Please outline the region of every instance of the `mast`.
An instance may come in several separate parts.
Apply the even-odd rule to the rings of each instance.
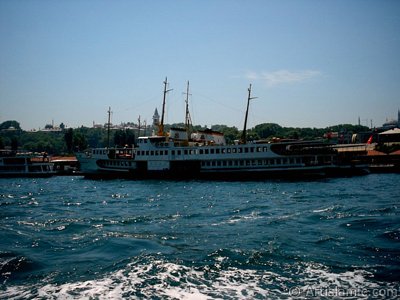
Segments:
[[[186,105],[185,122],[185,128],[188,133],[189,133],[189,129],[192,124],[189,110],[189,106],[188,101],[189,95],[192,95],[189,92],[189,81],[187,81],[187,90],[185,94],[186,94],[186,99],[185,101]]]
[[[141,123],[141,117],[139,114],[138,121],[138,139],[140,137]]]
[[[165,136],[164,127],[164,121],[165,109],[166,95],[169,91],[173,90],[171,89],[167,90],[167,86],[168,82],[167,81],[167,76],[164,82],[163,81],[164,85],[163,100],[162,112],[161,121],[159,125],[158,135],[161,136]]]
[[[110,124],[111,120],[111,107],[109,107],[108,114],[107,130],[107,147],[110,148],[110,130],[111,122]]]
[[[247,128],[247,121],[248,117],[249,107],[250,100],[252,100],[257,98],[259,97],[251,97],[251,88],[252,86],[251,83],[248,89],[248,93],[247,106],[245,117],[244,126],[242,134],[240,141],[241,144],[246,144],[247,140],[246,134]]]

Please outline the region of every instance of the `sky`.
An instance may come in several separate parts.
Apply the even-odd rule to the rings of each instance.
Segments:
[[[190,113],[194,124],[211,126],[219,123],[242,129],[249,87],[252,83],[252,100],[250,104],[248,128],[263,123],[275,123],[289,127],[315,127],[322,128],[343,123],[356,124],[379,126],[387,120],[397,119],[397,112],[400,107],[400,1],[392,0],[297,0],[149,0],[57,0],[0,0],[0,122],[16,119],[24,130],[44,128],[46,124],[64,124],[69,127],[90,126],[107,122],[107,110],[111,106],[113,123],[144,121],[151,123],[155,107],[161,112],[163,92],[163,82],[167,76],[169,82],[165,117],[166,123],[184,122],[186,84],[190,81]]]

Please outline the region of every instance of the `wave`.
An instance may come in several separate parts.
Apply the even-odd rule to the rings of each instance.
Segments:
[[[99,278],[89,280],[61,283],[49,282],[10,286],[0,291],[0,298],[19,299],[39,298],[44,299],[117,299],[127,298],[132,299],[151,298],[174,299],[235,299],[264,298],[275,299],[305,297],[331,298],[333,291],[355,295],[352,299],[361,298],[369,298],[362,296],[371,295],[376,290],[389,292],[394,296],[400,285],[393,283],[377,282],[370,271],[361,269],[333,271],[324,265],[311,262],[299,262],[261,268],[245,268],[230,264],[225,266],[224,261],[230,259],[231,251],[221,250],[213,254],[213,263],[202,265],[188,265],[181,261],[169,261],[163,257],[152,255],[139,256],[135,258],[121,269],[105,274]]]
[[[11,277],[16,278],[21,274],[25,272],[29,272],[33,270],[38,267],[38,265],[25,256],[16,253],[5,251],[0,251],[0,280],[4,283],[8,281]]]

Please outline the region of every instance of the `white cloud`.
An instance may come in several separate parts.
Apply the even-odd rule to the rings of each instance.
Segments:
[[[321,71],[309,70],[294,71],[284,70],[277,70],[279,71],[267,72],[262,72],[258,73],[253,71],[250,71],[246,73],[245,77],[250,80],[260,80],[265,82],[267,86],[271,87],[283,84],[300,82],[305,81],[317,77],[321,75]]]

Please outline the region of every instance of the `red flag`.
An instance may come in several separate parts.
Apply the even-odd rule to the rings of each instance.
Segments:
[[[368,140],[367,143],[367,144],[371,144],[373,139],[373,135],[371,135]]]

